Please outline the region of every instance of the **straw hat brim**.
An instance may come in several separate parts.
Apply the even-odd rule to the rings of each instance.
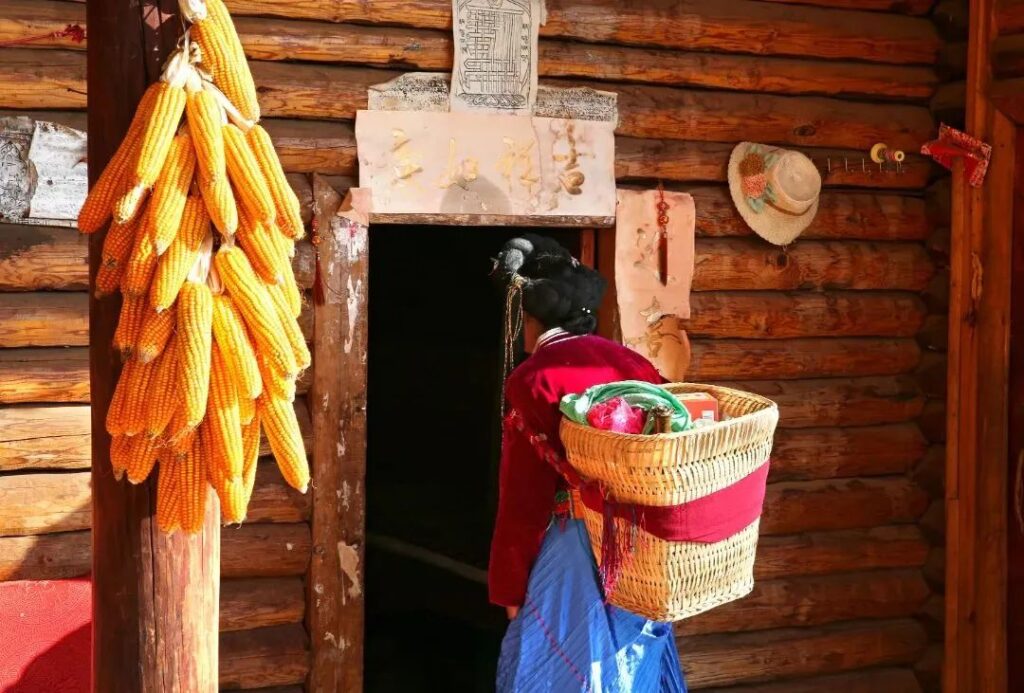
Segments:
[[[735,206],[743,219],[752,230],[761,237],[771,243],[782,246],[788,245],[801,235],[811,223],[817,214],[820,198],[816,199],[807,212],[799,216],[789,215],[766,205],[761,213],[757,213],[750,207],[743,192],[739,170],[739,165],[752,143],[743,141],[733,149],[728,166],[728,181],[731,196]]]

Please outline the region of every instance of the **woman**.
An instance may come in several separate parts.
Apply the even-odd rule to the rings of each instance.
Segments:
[[[499,256],[495,272],[509,290],[506,349],[510,349],[518,331],[517,293],[521,301],[523,337],[531,356],[506,379],[507,412],[500,475],[500,495],[489,568],[490,601],[505,608],[511,621],[502,645],[497,684],[499,693],[567,693],[573,691],[686,692],[670,624],[656,623],[604,603],[592,552],[583,522],[564,518],[566,484],[554,467],[542,460],[522,431],[543,435],[561,452],[558,433],[561,416],[557,407],[563,395],[581,392],[592,386],[622,380],[663,381],[652,364],[627,348],[592,334],[597,327],[596,313],[606,286],[602,276],[581,264],[552,239],[529,235],[508,242]],[[563,518],[553,522],[557,509]]]

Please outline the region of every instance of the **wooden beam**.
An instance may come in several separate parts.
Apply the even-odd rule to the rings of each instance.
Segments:
[[[280,577],[305,575],[309,565],[312,548],[309,525],[303,522],[292,524],[271,524],[247,523],[240,526],[225,527],[222,532],[221,573],[224,578]]]
[[[815,532],[797,535],[760,537],[754,571],[756,581],[801,575],[820,575],[886,568],[923,567],[930,547],[917,526],[906,524],[865,529],[825,532]]]
[[[276,462],[273,458],[259,460],[253,493],[248,508],[245,522],[258,522],[285,523],[307,521],[311,515],[312,500],[308,494],[302,494],[292,488],[284,481]]]
[[[990,6],[994,6],[995,18],[995,26],[992,33],[1004,35],[1024,33],[1024,2],[1020,0],[997,0]]]
[[[13,537],[0,537],[0,582],[15,580],[53,580],[77,577],[88,574],[91,568],[91,544],[90,531],[81,531],[44,535]]]
[[[759,581],[750,595],[676,624],[676,633],[683,637],[714,633],[753,631],[777,628],[818,626],[840,621],[910,617],[916,614],[931,593],[918,569],[891,570]]]
[[[369,248],[367,208],[359,190],[344,200],[321,176],[313,176],[313,193],[323,274],[325,301],[314,307],[314,375],[310,394],[314,428],[313,511],[312,527],[314,550],[310,573],[308,622],[313,644],[313,659],[308,688],[313,693],[362,689],[363,675],[366,435],[366,407],[367,397]]]
[[[86,9],[84,4],[80,4],[47,0],[6,0],[0,8],[0,45],[11,45],[31,39],[25,46],[33,48],[48,48],[53,47],[85,50],[85,41],[79,42],[68,36],[52,36],[60,33],[69,25],[78,25],[84,29],[86,21]]]
[[[788,680],[783,682],[708,689],[708,693],[820,693],[824,691],[840,691],[847,693],[923,693],[913,672],[908,668],[886,668],[852,672],[844,674]]]
[[[306,678],[310,666],[309,638],[301,624],[292,624],[258,629],[223,633],[220,638],[221,662],[219,672],[219,686],[221,690],[253,689],[279,685],[301,684]]]
[[[904,374],[914,370],[920,359],[920,349],[913,339],[845,338],[814,338],[771,341],[756,339],[722,339],[714,340],[693,338],[691,342],[691,361],[686,377],[699,382],[736,379],[781,380],[807,378]]]
[[[913,15],[927,15],[934,5],[935,0],[767,0],[765,1],[810,5],[822,7],[852,9],[856,10],[898,13]]]
[[[62,50],[40,51],[24,48],[1,48],[0,53],[0,62],[4,67],[0,72],[0,107],[15,109],[85,109],[87,104],[86,89],[86,58],[79,52]]]
[[[302,622],[305,610],[305,592],[302,580],[294,577],[279,578],[226,579],[222,583],[221,588],[219,628],[222,633],[289,624]]]
[[[889,621],[863,621],[812,628],[700,636],[679,640],[680,656],[687,674],[687,683],[695,689],[792,678],[810,675],[842,672],[872,667],[908,664],[916,661],[926,648],[927,638],[920,624],[908,619]]]
[[[86,405],[20,405],[0,407],[0,471],[17,471],[29,469],[89,469],[91,456],[90,407]]]
[[[89,397],[88,349],[80,347],[67,349],[56,348],[10,349],[0,350],[0,404],[59,402],[88,403]]]
[[[0,291],[75,290],[85,290],[88,286],[88,243],[75,229],[38,226],[0,224]]]
[[[59,346],[87,346],[89,342],[89,296],[85,293],[4,293],[0,294],[0,347]]]
[[[899,64],[930,64],[941,43],[931,23],[925,19],[763,3],[746,0],[694,0],[684,3],[662,1],[654,5],[623,5],[613,0],[553,0],[547,3],[547,22],[540,28],[541,36],[580,39],[588,42],[662,46],[666,48],[709,50],[767,55],[774,54],[854,59]],[[331,0],[228,0],[229,8],[238,15],[265,15],[369,24],[388,24],[450,30],[451,6],[443,0],[377,0],[371,4],[347,3],[339,5]]]
[[[779,429],[772,452],[770,481],[789,481],[837,478],[866,477],[906,473],[926,454],[927,442],[914,424],[903,423],[861,427],[790,429]]]
[[[0,476],[0,498],[4,499],[0,512],[0,536],[40,534],[71,531],[89,528],[92,520],[90,502],[90,472],[20,474]]]

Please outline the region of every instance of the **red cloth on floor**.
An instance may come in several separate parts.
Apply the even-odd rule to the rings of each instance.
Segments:
[[[91,584],[88,578],[47,581],[20,581],[0,583],[0,668],[0,692],[9,693],[89,693],[91,669]]]

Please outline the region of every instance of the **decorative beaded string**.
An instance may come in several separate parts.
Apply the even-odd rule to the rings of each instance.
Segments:
[[[659,181],[658,190],[658,201],[656,205],[657,215],[657,222],[659,231],[658,248],[658,265],[659,279],[664,286],[667,286],[668,280],[668,231],[667,227],[669,222],[668,212],[669,206],[665,199],[663,182]]]

